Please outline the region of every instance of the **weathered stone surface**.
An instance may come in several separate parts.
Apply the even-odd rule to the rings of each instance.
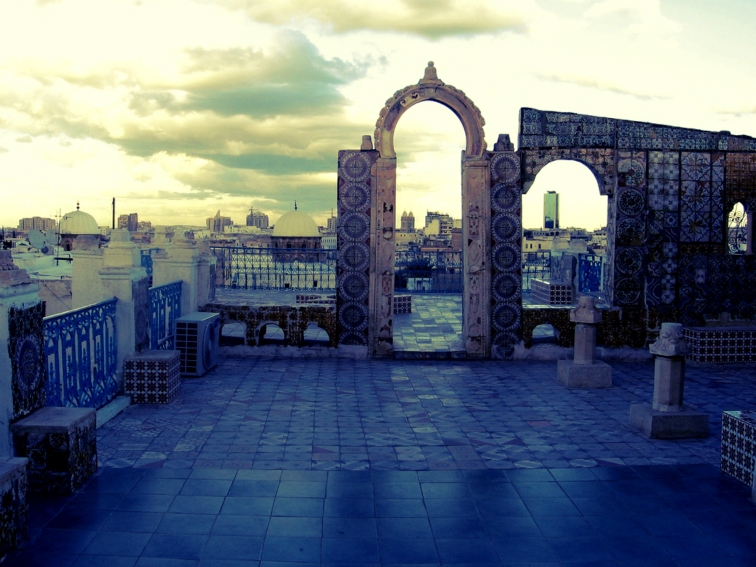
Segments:
[[[570,321],[575,323],[596,324],[602,321],[602,314],[595,306],[595,299],[590,296],[581,296],[577,306],[570,312]]]
[[[709,436],[708,415],[690,408],[684,408],[680,411],[673,413],[656,411],[648,404],[631,404],[629,421],[631,426],[642,431],[647,437],[661,439],[705,438]]]
[[[0,461],[0,562],[4,560],[7,554],[20,546],[28,538],[28,506],[26,501],[27,485],[26,465],[28,459],[20,458],[11,458]]]
[[[17,456],[28,458],[27,472],[30,491],[45,494],[69,494],[81,487],[85,480],[97,470],[96,429],[96,413],[94,409],[80,408],[45,407],[35,412],[31,415],[11,425],[15,449]]]
[[[565,360],[558,360],[558,380],[568,388],[608,388],[612,386],[612,369],[610,365],[600,361],[595,361],[589,364],[579,364],[573,361]]]
[[[678,323],[662,323],[659,339],[650,345],[649,349],[652,354],[669,357],[676,356],[685,356],[687,349],[683,336],[683,326]]]
[[[655,363],[654,388],[653,402],[652,406],[654,410],[665,412],[678,412],[683,410],[684,378],[684,359],[680,357],[670,357],[656,356]]]

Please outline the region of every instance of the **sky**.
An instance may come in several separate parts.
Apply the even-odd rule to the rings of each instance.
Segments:
[[[756,136],[756,34],[756,2],[745,0],[390,0],[372,3],[342,0],[19,0],[4,3],[0,25],[0,226],[15,227],[21,217],[52,217],[75,209],[77,202],[102,225],[110,224],[113,197],[119,214],[137,212],[140,219],[161,225],[201,225],[218,211],[242,225],[250,207],[267,213],[272,224],[295,204],[322,225],[336,207],[337,151],[359,148],[362,135],[373,134],[379,111],[394,92],[420,80],[428,61],[433,60],[441,80],[464,91],[482,112],[489,150],[502,132],[516,140],[520,107],[573,112]],[[417,105],[401,117],[395,136],[398,165],[397,211],[411,211],[421,219],[429,209],[460,217],[460,155],[465,142],[461,124],[449,109],[430,102]],[[544,168],[523,200],[524,226],[541,227],[544,191],[560,192],[561,225],[597,228],[606,224],[606,202],[588,169],[574,162],[558,162]]]

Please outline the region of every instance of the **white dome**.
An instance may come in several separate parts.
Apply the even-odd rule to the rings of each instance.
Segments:
[[[319,237],[320,233],[318,227],[312,218],[302,211],[295,210],[286,213],[280,217],[274,226],[273,237]]]
[[[64,215],[61,219],[59,225],[59,234],[66,235],[66,234],[77,235],[99,235],[100,231],[97,223],[93,216],[77,209]]]

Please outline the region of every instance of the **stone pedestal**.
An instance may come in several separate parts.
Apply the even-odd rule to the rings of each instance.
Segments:
[[[195,243],[183,237],[173,238],[173,243],[166,248],[166,253],[153,256],[153,286],[163,285],[179,280],[183,281],[181,296],[181,314],[188,314],[196,312],[199,304],[205,304],[214,291],[208,290],[212,279],[214,287],[214,272],[215,264],[207,257],[203,257],[201,251]],[[207,269],[200,270],[201,266]]]
[[[595,360],[596,340],[596,324],[600,322],[602,317],[600,312],[595,307],[594,297],[584,296],[580,300],[578,306],[570,312],[570,320],[576,323],[574,353],[573,361],[563,360],[558,361],[558,378],[567,388],[607,388],[612,386],[612,368],[604,362]]]
[[[684,357],[686,346],[683,340],[682,325],[675,323],[663,323],[659,340],[650,346],[650,352],[655,355],[654,395],[652,405],[638,404],[631,405],[629,418],[630,425],[640,430],[650,438],[671,439],[696,438],[704,438],[709,436],[708,416],[691,408],[684,406],[683,402],[684,382]]]
[[[32,415],[14,423],[11,427],[17,456],[28,458],[27,474],[30,492],[52,495],[62,495],[69,494],[81,487],[88,477],[97,471],[96,429],[96,413],[94,409],[80,408],[46,407],[36,411]]]
[[[27,459],[19,458],[12,458],[0,461],[0,563],[4,560],[7,554],[19,547],[28,538],[28,506],[26,502],[27,479],[26,472]]]
[[[176,350],[148,350],[126,358],[124,362],[124,392],[132,397],[132,403],[170,403],[179,395],[181,387],[180,360],[180,352]]]

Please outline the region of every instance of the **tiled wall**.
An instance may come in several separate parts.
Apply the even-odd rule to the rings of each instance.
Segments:
[[[753,484],[754,462],[754,455],[756,451],[756,412],[724,411],[722,419],[721,464],[721,470],[750,486]]]
[[[706,328],[684,328],[684,335],[688,348],[687,358],[695,362],[713,363],[756,362],[756,327],[749,327],[732,328],[724,327],[710,327]]]

